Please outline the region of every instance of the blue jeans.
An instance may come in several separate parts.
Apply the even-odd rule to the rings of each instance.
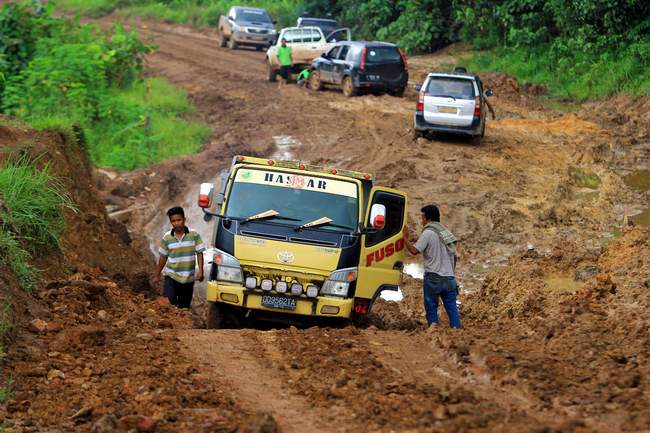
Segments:
[[[457,285],[455,277],[438,276],[438,274],[426,272],[424,278],[424,303],[427,321],[429,325],[433,323],[439,323],[438,315],[437,311],[438,307],[438,296],[442,299],[444,307],[448,316],[451,328],[461,328],[460,318],[456,302],[457,294]]]

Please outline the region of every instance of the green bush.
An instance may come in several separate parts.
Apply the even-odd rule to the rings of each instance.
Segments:
[[[145,166],[165,159],[199,150],[211,131],[203,124],[184,120],[180,116],[192,113],[193,107],[185,94],[162,80],[150,79],[142,82],[143,57],[154,48],[143,44],[136,32],[126,32],[119,23],[108,36],[92,25],[84,25],[53,17],[51,8],[39,14],[25,6],[0,8],[0,23],[3,18],[15,27],[11,34],[18,38],[27,38],[28,56],[1,57],[1,64],[11,64],[0,100],[0,108],[5,112],[29,122],[37,129],[54,128],[68,133],[74,128],[82,128],[87,138],[87,148],[94,162],[98,165],[129,169]]]

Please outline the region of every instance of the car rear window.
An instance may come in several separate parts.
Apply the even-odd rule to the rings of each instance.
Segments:
[[[448,77],[432,77],[430,80],[425,93],[430,96],[451,97],[459,99],[473,99],[475,96],[473,81],[468,79]]]
[[[393,47],[368,47],[366,50],[366,63],[370,64],[375,63],[389,63],[394,62],[401,61],[401,56],[397,48]]]

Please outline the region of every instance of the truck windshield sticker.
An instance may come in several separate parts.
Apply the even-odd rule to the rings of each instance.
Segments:
[[[258,170],[239,169],[234,182],[251,183],[275,186],[287,188],[320,192],[333,194],[357,198],[357,188],[355,183],[325,178],[298,175],[289,173]]]

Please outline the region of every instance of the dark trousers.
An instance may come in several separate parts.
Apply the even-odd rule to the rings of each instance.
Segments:
[[[171,304],[181,308],[190,308],[193,292],[194,282],[184,284],[179,282],[168,276],[165,276],[164,283],[164,294],[169,300]]]
[[[440,276],[435,273],[426,272],[424,278],[424,304],[426,312],[427,324],[438,323],[438,298],[441,298],[445,309],[449,318],[451,328],[461,328],[460,318],[456,302],[457,294],[457,285],[455,277]]]

